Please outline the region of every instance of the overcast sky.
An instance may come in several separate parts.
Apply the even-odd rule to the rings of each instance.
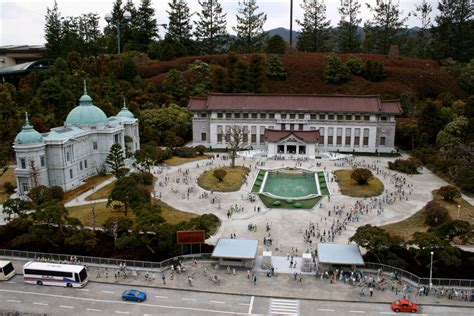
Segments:
[[[0,0],[0,45],[44,44],[44,18],[48,7],[52,8],[55,0]],[[61,16],[75,16],[90,12],[98,13],[102,18],[106,13],[111,11],[113,0],[57,0]],[[264,26],[265,30],[281,27],[289,28],[289,12],[290,0],[257,0],[258,10],[267,13],[267,21]],[[238,7],[238,0],[219,0],[223,7],[223,11],[227,13],[227,24],[229,33],[233,33],[231,26],[235,26]],[[168,0],[152,0],[156,15],[157,23],[167,23]],[[337,9],[340,4],[340,0],[325,0],[327,7],[327,16],[335,26],[340,18]],[[422,0],[400,0],[400,6],[403,11],[403,16],[407,16]],[[363,22],[371,18],[371,14],[364,3],[375,3],[376,0],[358,0],[362,4],[361,15]],[[294,19],[302,19],[303,11],[300,6],[303,0],[294,0]],[[197,0],[187,0],[192,12],[200,11],[200,6]],[[420,23],[414,17],[410,17],[407,22],[408,26],[416,26]],[[436,12],[437,0],[427,0],[433,7],[433,18]],[[106,21],[101,18],[101,27],[106,26]],[[298,30],[299,26],[293,22],[293,29]],[[141,0],[133,0],[137,7]],[[158,30],[163,36],[163,28]]]

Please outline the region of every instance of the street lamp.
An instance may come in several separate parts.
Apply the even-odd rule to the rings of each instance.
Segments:
[[[429,290],[431,290],[432,284],[432,274],[433,262],[433,258],[434,252],[432,251],[430,252],[431,258],[430,270],[429,285]]]
[[[459,220],[460,211],[461,207],[461,205],[458,205],[457,208],[458,208],[457,215],[457,220]]]
[[[123,16],[117,19],[114,19],[111,13],[107,13],[105,16],[105,20],[106,20],[108,24],[116,28],[117,30],[118,55],[121,51],[120,41],[121,37],[121,27],[127,24],[131,19],[131,14],[128,10],[123,13]]]

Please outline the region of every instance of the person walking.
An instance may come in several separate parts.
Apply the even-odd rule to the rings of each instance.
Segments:
[[[373,295],[373,289],[371,286],[369,289],[370,297],[374,296]]]
[[[255,274],[253,278],[254,285],[256,285],[257,277]]]
[[[162,277],[163,285],[166,285],[166,278],[164,274],[162,274]]]

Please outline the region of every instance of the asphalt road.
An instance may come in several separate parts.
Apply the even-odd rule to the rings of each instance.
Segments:
[[[191,315],[246,315],[250,314],[267,315],[352,315],[397,315],[390,310],[389,304],[377,304],[306,300],[273,298],[254,296],[236,295],[196,292],[190,291],[152,288],[138,288],[147,292],[147,301],[141,303],[127,302],[121,301],[121,292],[131,288],[121,285],[89,282],[85,289],[75,289],[24,284],[21,276],[15,276],[11,281],[0,283],[0,309],[27,312],[44,313],[50,315]],[[448,316],[474,315],[474,308],[423,306],[421,311],[422,315],[450,315]]]

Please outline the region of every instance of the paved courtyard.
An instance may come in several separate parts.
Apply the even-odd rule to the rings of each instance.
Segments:
[[[234,233],[238,239],[259,239],[259,255],[264,249],[263,239],[270,236],[273,240],[270,248],[274,255],[286,255],[292,248],[297,248],[299,253],[310,248],[309,243],[305,243],[304,234],[311,222],[321,236],[330,230],[331,226],[344,223],[343,228],[334,235],[334,243],[346,243],[358,227],[366,224],[381,225],[400,221],[411,216],[432,199],[431,191],[448,184],[424,167],[418,175],[410,176],[392,171],[388,169],[387,162],[397,158],[357,157],[350,162],[325,160],[314,160],[304,161],[260,159],[239,157],[235,164],[250,167],[251,171],[246,182],[239,191],[227,193],[206,191],[197,185],[197,179],[204,171],[231,164],[227,157],[221,154],[218,158],[193,162],[178,166],[165,168],[155,168],[154,172],[158,177],[155,188],[154,194],[168,204],[178,209],[199,214],[212,213],[221,218],[222,224],[218,230],[207,242],[214,245],[219,238],[229,238]],[[263,168],[287,167],[301,167],[316,171],[325,170],[331,195],[330,200],[326,197],[311,210],[293,209],[267,209],[258,197],[254,203],[247,198],[259,167],[263,162]],[[353,164],[371,168],[374,175],[384,183],[385,192],[375,201],[369,199],[348,197],[341,194],[337,182],[332,180],[334,170],[351,168]],[[353,217],[346,221],[347,214],[352,211],[357,201],[368,208],[358,214],[358,218]],[[244,211],[234,212],[229,218],[227,212],[236,205]],[[257,232],[248,230],[248,224],[257,224]],[[316,236],[311,238],[313,247],[319,241]],[[343,208],[336,216],[335,210]],[[268,223],[270,230],[265,229]],[[254,211],[260,207],[260,212]],[[396,186],[402,182],[402,186]]]

